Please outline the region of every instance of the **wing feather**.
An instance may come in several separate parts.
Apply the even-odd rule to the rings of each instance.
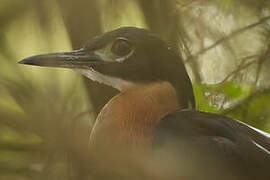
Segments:
[[[195,173],[201,177],[205,177],[205,179],[209,179],[209,172],[211,175],[212,179],[218,178],[222,175],[226,179],[233,179],[232,176],[236,179],[253,179],[270,180],[270,157],[269,153],[270,149],[270,138],[252,128],[245,124],[225,116],[209,113],[197,111],[187,111],[182,110],[170,114],[163,118],[155,131],[153,141],[153,148],[160,150],[169,151],[171,155],[175,157],[176,165],[178,161],[180,167],[183,163],[188,165],[189,172],[193,172],[198,169],[200,173]]]

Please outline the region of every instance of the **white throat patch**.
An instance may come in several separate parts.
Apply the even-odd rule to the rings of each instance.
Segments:
[[[130,88],[136,84],[122,79],[120,78],[113,77],[102,74],[92,69],[73,69],[73,70],[82,74],[88,78],[92,80],[106,85],[111,86],[114,88],[119,90],[120,91],[125,91],[125,90]]]

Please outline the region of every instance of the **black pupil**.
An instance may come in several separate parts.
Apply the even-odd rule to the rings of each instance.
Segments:
[[[113,53],[119,56],[123,56],[128,54],[131,50],[131,45],[128,41],[123,39],[118,39],[120,40],[116,40],[116,41],[113,45],[112,49]]]

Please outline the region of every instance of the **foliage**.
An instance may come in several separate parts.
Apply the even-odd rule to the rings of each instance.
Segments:
[[[116,92],[108,88],[88,82],[72,72],[54,69],[45,69],[19,66],[16,61],[27,56],[45,52],[62,51],[81,47],[87,39],[108,30],[125,25],[130,25],[148,28],[159,35],[170,44],[177,53],[182,56],[194,85],[194,90],[198,110],[225,114],[264,130],[270,132],[270,84],[269,61],[270,45],[269,36],[270,2],[262,0],[135,0],[130,1],[118,0],[103,1],[97,0],[79,0],[75,2],[71,0],[40,1],[30,0],[26,2],[17,0],[0,0],[0,128],[0,179],[84,179],[84,169],[78,165],[87,154],[87,144],[89,132],[94,118],[100,108]]]

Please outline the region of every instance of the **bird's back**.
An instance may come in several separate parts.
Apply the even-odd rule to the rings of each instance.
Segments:
[[[244,124],[230,118],[220,115],[197,111],[190,111],[180,110],[165,116],[156,129],[153,144],[154,149],[158,152],[164,151],[167,157],[171,155],[173,157],[174,165],[179,167],[178,169],[178,173],[184,175],[188,178],[197,179],[253,179],[270,180],[270,147],[270,138],[264,135]]]

